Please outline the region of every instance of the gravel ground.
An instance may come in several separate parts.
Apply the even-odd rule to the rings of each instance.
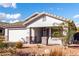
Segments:
[[[51,46],[39,45],[41,44],[37,45],[35,44],[32,44],[28,45],[24,45],[24,47],[20,49],[16,49],[16,55],[23,56],[79,56],[79,48],[78,47],[76,48],[71,48],[70,46],[70,48],[66,46],[62,46],[56,45]]]

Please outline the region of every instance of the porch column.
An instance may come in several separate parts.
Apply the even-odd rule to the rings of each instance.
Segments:
[[[52,35],[51,34],[51,26],[49,29],[49,37],[47,43],[48,44],[49,44],[49,40],[50,40]]]
[[[7,29],[7,41],[9,41],[9,29]]]
[[[30,36],[29,34],[30,38],[30,45],[31,43],[31,27],[30,30]]]
[[[5,40],[8,41],[9,41],[9,29],[5,29]]]
[[[52,36],[51,29],[50,27],[49,29],[49,37],[51,37]]]

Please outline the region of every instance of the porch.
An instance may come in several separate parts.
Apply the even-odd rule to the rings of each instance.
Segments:
[[[30,30],[30,36],[29,34],[30,38],[30,44],[46,44],[44,45],[52,44],[56,42],[56,40],[60,42],[57,42],[61,44],[63,42],[61,42],[63,35],[63,28],[60,26],[56,26],[54,27],[31,27]]]

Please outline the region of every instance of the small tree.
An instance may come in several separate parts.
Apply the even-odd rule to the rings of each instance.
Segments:
[[[72,40],[71,36],[72,38],[75,32],[76,32],[76,28],[73,21],[71,22],[69,22],[68,25],[68,29],[67,38],[66,36],[67,39],[66,41],[68,44],[69,40]]]

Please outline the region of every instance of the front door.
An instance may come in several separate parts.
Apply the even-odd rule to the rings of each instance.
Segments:
[[[49,29],[44,27],[45,28],[36,28],[35,31],[35,37],[36,35],[35,43],[42,43],[42,37],[46,37],[48,40],[49,33]],[[46,42],[47,44],[47,39]]]
[[[49,28],[43,28],[43,34],[41,38],[42,40],[42,44],[48,44],[48,40],[49,34]]]
[[[43,28],[43,29],[42,33],[43,32],[42,36],[44,37],[48,37],[49,35],[49,28]]]
[[[37,44],[42,42],[41,38],[43,34],[41,33],[43,33],[42,30],[43,32],[42,28],[35,28],[35,38],[36,36],[35,41],[36,45]]]

